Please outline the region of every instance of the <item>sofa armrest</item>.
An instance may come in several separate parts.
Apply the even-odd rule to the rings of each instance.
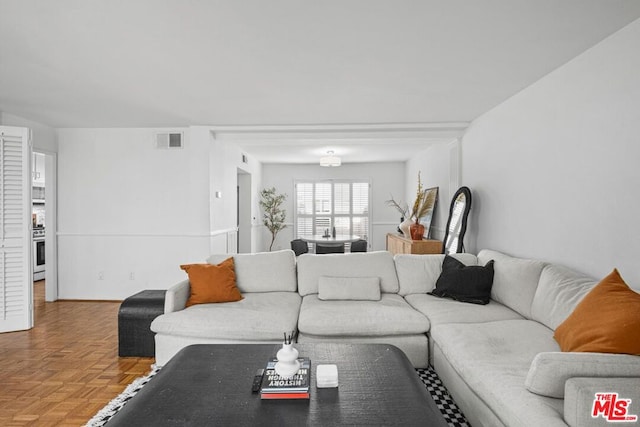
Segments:
[[[568,379],[575,377],[633,377],[640,378],[640,356],[620,354],[577,352],[544,352],[536,355],[532,363],[525,381],[526,388],[531,392],[541,395],[556,398],[564,398],[565,384]]]
[[[165,303],[164,312],[167,313],[183,310],[190,295],[190,285],[189,280],[185,280],[167,289],[165,297]]]
[[[564,412],[565,422],[571,427],[586,427],[608,425],[609,422],[615,420],[608,417],[619,417],[614,421],[626,421],[631,422],[640,420],[640,377],[630,378],[585,378],[578,377],[567,380],[565,387]],[[600,401],[598,405],[593,405],[596,400]],[[613,397],[617,403],[614,405]]]

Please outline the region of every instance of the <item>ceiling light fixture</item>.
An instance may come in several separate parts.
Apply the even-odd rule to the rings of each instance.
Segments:
[[[329,151],[327,152],[327,156],[321,157],[320,160],[320,166],[325,167],[337,167],[341,165],[341,161],[340,157],[334,156],[334,151]]]

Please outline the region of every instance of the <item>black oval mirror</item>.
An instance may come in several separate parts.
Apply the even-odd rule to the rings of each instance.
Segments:
[[[471,193],[469,187],[461,187],[454,195],[451,202],[448,221],[446,226],[444,239],[443,250],[443,254],[459,253],[464,251],[463,239],[467,226],[467,219],[471,206]]]

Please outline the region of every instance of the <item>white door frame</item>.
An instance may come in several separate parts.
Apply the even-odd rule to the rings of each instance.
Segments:
[[[52,302],[58,300],[57,249],[57,153],[35,148],[33,152],[45,155],[45,211],[46,209],[45,219],[45,301]]]

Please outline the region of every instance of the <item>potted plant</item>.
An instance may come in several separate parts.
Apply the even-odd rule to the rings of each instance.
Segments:
[[[286,211],[281,207],[286,199],[286,194],[277,194],[275,187],[263,189],[260,193],[260,199],[259,204],[263,211],[263,223],[271,233],[271,240],[269,248],[269,251],[271,251],[277,235],[282,229],[287,228],[284,223],[286,216]]]

